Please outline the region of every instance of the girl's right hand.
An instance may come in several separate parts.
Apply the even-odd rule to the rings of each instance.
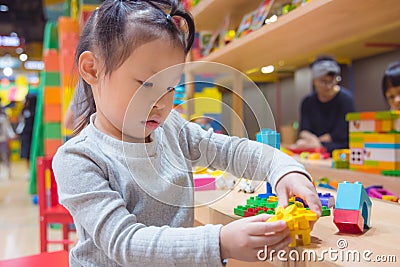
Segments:
[[[268,222],[265,221],[272,216],[265,214],[262,214],[238,220],[223,226],[220,233],[220,247],[221,259],[231,258],[243,261],[258,261],[258,250],[264,250],[266,245],[269,251],[273,250],[278,251],[287,247],[292,241],[289,229],[284,221]]]

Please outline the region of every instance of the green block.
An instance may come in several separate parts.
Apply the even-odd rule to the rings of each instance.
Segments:
[[[61,139],[61,124],[59,123],[45,123],[43,126],[43,135],[44,139]]]
[[[266,203],[265,207],[270,209],[274,209],[278,206],[278,202],[269,202],[267,203]]]
[[[42,84],[45,86],[59,86],[61,85],[60,74],[59,72],[50,72],[42,71],[41,74]]]
[[[350,145],[352,143],[364,143],[364,138],[362,137],[351,137],[351,134],[349,137],[349,141]]]
[[[349,167],[349,161],[334,161],[333,166],[334,168],[339,169],[348,169]]]
[[[397,113],[393,111],[379,111],[381,112],[376,112],[375,118],[377,119],[384,120],[391,120],[395,119],[399,117]]]
[[[361,115],[360,112],[354,112],[350,113],[347,113],[345,119],[347,120],[345,121],[349,121],[360,120],[361,119]]]
[[[331,212],[329,208],[325,206],[322,206],[322,211],[321,215],[322,217],[325,216],[330,216],[331,214]]]
[[[57,23],[53,22],[47,22],[45,26],[44,33],[43,47],[43,51],[45,51],[49,49],[58,49],[58,34]]]
[[[364,160],[364,165],[366,166],[370,166],[375,167],[379,165],[379,162],[378,161]]]
[[[383,175],[390,176],[395,176],[399,177],[400,175],[400,170],[385,170],[381,172]]]

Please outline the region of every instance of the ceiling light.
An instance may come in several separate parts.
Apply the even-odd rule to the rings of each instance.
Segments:
[[[274,70],[274,66],[272,65],[268,65],[270,66],[266,66],[261,68],[261,72],[265,74],[272,73]]]
[[[16,52],[17,54],[21,54],[23,51],[24,50],[20,47],[18,47],[17,49],[16,47]]]
[[[24,62],[24,60],[25,62],[28,58],[27,54],[20,54],[19,59]]]
[[[7,12],[9,9],[7,5],[2,4],[1,6],[0,4],[0,12]]]
[[[6,77],[10,77],[13,73],[13,69],[9,67],[7,67],[3,69],[3,73]]]

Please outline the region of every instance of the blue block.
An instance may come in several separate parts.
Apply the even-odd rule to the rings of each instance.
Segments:
[[[277,195],[272,192],[272,188],[269,182],[266,182],[266,193],[264,194],[258,194],[258,195],[259,198],[263,198],[268,199],[270,195],[271,196],[275,196]]]
[[[330,208],[334,206],[335,205],[335,201],[334,196],[329,193],[321,194],[323,193],[318,193],[319,198],[321,202],[321,205]]]
[[[280,134],[275,131],[268,128],[264,128],[266,129],[261,129],[259,133],[256,134],[256,141],[269,145],[275,148],[280,149]]]

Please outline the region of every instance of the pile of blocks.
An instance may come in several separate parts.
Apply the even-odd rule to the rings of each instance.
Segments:
[[[391,174],[395,175],[399,173],[400,167],[400,111],[385,111],[381,112],[372,112],[350,113],[346,114],[346,120],[349,121],[349,127],[350,169],[358,171],[362,171],[379,174]]]
[[[347,182],[339,183],[336,200],[335,207],[333,215],[335,224],[340,232],[346,233],[359,234],[363,233],[363,230],[370,228],[370,219],[372,203],[363,185],[359,182],[351,183]]]

